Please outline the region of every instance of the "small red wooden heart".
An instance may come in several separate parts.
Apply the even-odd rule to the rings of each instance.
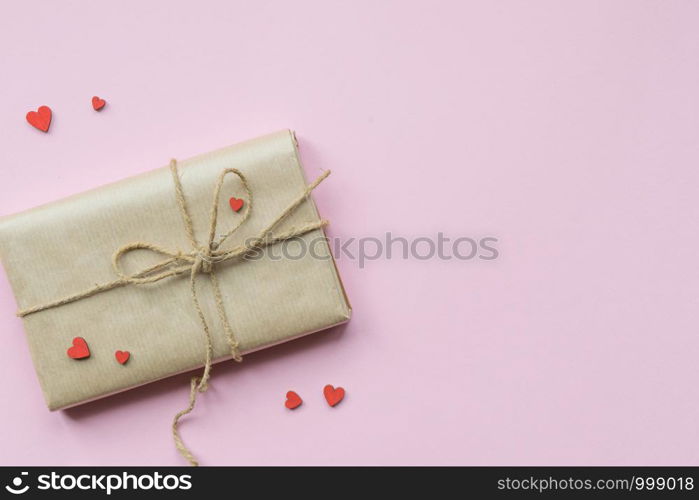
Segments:
[[[243,207],[244,201],[244,200],[233,197],[231,197],[229,201],[230,207],[236,212],[237,212]]]
[[[52,117],[52,113],[51,109],[47,106],[40,106],[37,111],[31,111],[27,113],[26,118],[27,122],[36,128],[44,132],[48,131],[51,121]]]
[[[85,340],[81,337],[75,337],[73,340],[73,346],[67,349],[67,353],[70,358],[75,359],[82,359],[86,358],[90,356],[90,352],[87,344]]]
[[[92,105],[94,110],[98,111],[102,109],[105,105],[106,101],[102,99],[97,96],[93,96],[92,99]]]
[[[117,350],[115,353],[116,360],[121,364],[123,365],[124,364],[128,361],[130,357],[130,353],[129,351],[125,351]]]
[[[296,392],[292,391],[288,391],[286,395],[286,399],[285,404],[286,408],[290,409],[294,409],[298,407],[302,404],[302,400]]]
[[[323,392],[326,400],[331,407],[333,407],[343,400],[345,394],[345,390],[341,387],[335,388],[329,384],[324,387]]]

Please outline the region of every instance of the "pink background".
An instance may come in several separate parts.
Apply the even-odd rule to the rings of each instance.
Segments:
[[[8,214],[165,164],[170,157],[186,157],[287,127],[297,130],[308,176],[330,167],[335,173],[314,195],[323,215],[332,221],[330,235],[344,238],[392,234],[404,236],[497,236],[500,257],[497,261],[377,260],[360,269],[357,262],[341,258],[338,264],[355,310],[350,324],[215,368],[211,389],[182,427],[185,440],[206,464],[699,464],[699,400],[697,396],[699,340],[698,202],[699,174],[699,3],[688,1],[405,2],[401,1],[167,1],[4,2],[0,10],[0,187],[0,214]],[[187,374],[69,411],[50,413],[45,409],[8,282],[0,279],[0,313],[2,333],[0,456],[1,464],[184,464],[171,442],[169,423],[188,398]],[[54,122],[48,135],[29,127],[23,116],[43,103],[54,108]],[[349,396],[339,407],[329,409],[320,393],[327,382],[346,387]],[[306,401],[295,413],[283,408],[284,393],[293,387]],[[96,93],[109,101],[102,113],[93,112],[89,99]]]

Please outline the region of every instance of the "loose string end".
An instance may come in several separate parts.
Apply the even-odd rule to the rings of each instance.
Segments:
[[[204,392],[205,388],[201,389],[198,377],[192,377],[190,384],[189,404],[187,408],[177,413],[173,419],[172,428],[172,433],[176,448],[185,459],[193,466],[199,466],[199,463],[184,443],[179,432],[179,422],[181,418],[190,413],[191,413],[195,406],[197,392]]]
[[[307,189],[307,193],[309,193],[314,190],[317,186],[331,174],[331,170],[324,170],[316,179],[316,180],[309,185]]]

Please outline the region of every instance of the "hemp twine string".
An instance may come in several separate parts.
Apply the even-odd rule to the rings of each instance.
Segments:
[[[203,329],[205,341],[205,363],[202,375],[191,377],[189,400],[189,406],[175,415],[172,424],[172,434],[177,449],[191,465],[198,466],[198,462],[182,440],[178,427],[180,419],[194,409],[197,394],[208,390],[213,354],[212,338],[208,324],[200,305],[197,293],[196,278],[200,272],[208,275],[212,285],[217,312],[225,333],[232,357],[239,363],[242,359],[234,333],[226,314],[218,280],[214,271],[215,264],[240,258],[252,251],[302,235],[327,225],[328,220],[309,222],[276,235],[270,233],[303,203],[309,195],[331,172],[327,170],[313,182],[269,224],[256,236],[243,245],[226,250],[220,248],[221,244],[247,220],[253,207],[252,194],[245,176],[236,168],[226,168],[220,174],[215,185],[210,213],[209,233],[206,246],[197,242],[178,170],[177,163],[173,158],[169,165],[175,187],[176,200],[192,250],[187,253],[169,250],[147,242],[138,241],[127,244],[119,248],[112,257],[112,267],[119,278],[113,281],[97,285],[82,292],[40,305],[18,311],[17,316],[21,317],[74,302],[106,291],[128,285],[140,285],[154,283],[167,278],[189,273],[191,297]],[[227,232],[215,240],[220,192],[227,174],[235,174],[241,181],[246,193],[246,208],[241,219]],[[161,262],[133,274],[127,274],[122,270],[121,259],[128,253],[137,250],[147,250],[165,257]]]

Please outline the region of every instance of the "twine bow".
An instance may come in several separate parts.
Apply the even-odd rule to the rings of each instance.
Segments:
[[[302,204],[309,195],[331,172],[327,170],[312,183],[284,210],[256,236],[243,245],[226,250],[221,248],[222,243],[248,219],[253,206],[252,194],[245,176],[236,168],[226,168],[220,173],[213,194],[207,243],[202,246],[197,242],[178,171],[177,162],[173,159],[169,164],[175,187],[177,203],[192,250],[188,252],[172,251],[150,243],[138,241],[119,247],[112,259],[112,265],[118,279],[63,298],[55,301],[18,311],[17,315],[22,317],[83,299],[102,292],[127,285],[139,285],[153,283],[171,277],[189,274],[192,300],[203,329],[206,342],[204,371],[201,376],[193,376],[190,382],[189,406],[176,414],[172,424],[172,432],[177,450],[195,467],[198,462],[183,442],[178,429],[180,419],[192,411],[196,402],[196,394],[207,391],[213,356],[213,341],[208,324],[199,302],[197,291],[197,278],[200,273],[208,275],[212,285],[218,316],[223,327],[232,357],[237,361],[243,361],[238,349],[239,345],[226,314],[218,280],[214,271],[217,264],[243,257],[252,251],[302,235],[327,225],[328,221],[324,220],[309,222],[276,235],[271,232]],[[216,240],[216,231],[220,193],[225,177],[229,174],[235,174],[241,181],[246,193],[246,207],[242,218],[227,232]],[[121,260],[126,254],[139,250],[147,250],[165,257],[161,262],[132,274],[128,274],[122,269]]]

